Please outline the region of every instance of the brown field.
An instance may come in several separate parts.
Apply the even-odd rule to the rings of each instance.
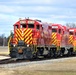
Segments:
[[[0,55],[8,55],[9,53],[8,47],[6,46],[0,46]]]
[[[52,62],[48,63],[44,63],[42,64],[43,63],[39,64],[33,64],[24,66],[20,66],[15,68],[0,68],[0,75],[76,75],[76,58],[70,58],[72,59],[63,60],[65,61],[55,62],[57,61],[50,63]],[[2,49],[3,51],[7,52],[7,49],[6,51],[7,47],[3,48]],[[0,49],[1,50],[1,46]]]
[[[52,63],[45,63],[41,64],[43,63],[39,64],[33,64],[20,67],[22,66],[14,68],[0,68],[0,75],[76,75],[76,58],[72,58],[74,59],[68,59],[63,61],[57,62],[56,61]]]

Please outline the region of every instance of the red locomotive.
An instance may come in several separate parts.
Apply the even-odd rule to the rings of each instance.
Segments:
[[[45,57],[43,56],[53,57],[62,56],[66,54],[69,55],[76,54],[76,29],[74,28],[69,28],[60,24],[52,24],[44,23],[39,20],[25,19],[21,20],[21,18],[19,21],[14,24],[14,34],[11,33],[11,37],[10,37],[8,45],[9,45],[10,55],[11,58],[25,59],[29,59],[36,58],[40,56]]]
[[[67,44],[68,50],[68,55],[76,54],[76,28],[69,28],[68,33],[69,31],[68,40],[68,46]]]
[[[49,27],[51,30],[52,31],[51,34],[50,47],[51,45],[50,50],[51,55],[50,53],[50,55],[54,57],[59,56],[63,56],[65,54],[66,48],[65,49],[67,42],[66,37],[67,31],[67,27],[65,26],[60,25],[62,24],[53,24],[50,26]]]
[[[48,51],[46,47],[47,45],[48,47],[48,45],[50,41],[49,41],[51,37],[50,37],[49,33],[50,34],[48,30],[48,24],[47,23],[43,23],[39,20],[25,19],[21,20],[21,18],[19,21],[14,24],[14,34],[11,34],[11,36],[9,42],[10,56],[10,57],[14,58],[23,59],[32,59],[30,58],[41,56],[48,55]]]

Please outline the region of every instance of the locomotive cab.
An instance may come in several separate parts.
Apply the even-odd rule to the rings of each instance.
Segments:
[[[37,40],[40,37],[40,32],[42,28],[42,25],[38,23],[37,21],[28,19],[27,20],[21,20],[17,23],[14,26],[14,33],[19,33],[21,35],[15,36],[16,38],[19,38],[19,40],[24,41],[27,38],[27,35],[26,35],[28,33],[29,34],[28,37],[29,37],[30,34],[31,34],[31,38],[34,39],[32,40],[31,43],[30,43],[30,41],[27,42],[27,41],[25,41],[26,44],[33,44],[33,43],[35,44],[37,44],[37,41],[36,41],[36,43],[33,42],[33,40]],[[16,41],[16,45],[18,43],[18,40]],[[22,39],[20,38],[22,34]],[[29,34],[29,33],[31,33]],[[23,36],[23,35],[25,35]],[[26,37],[25,36],[26,36]],[[24,38],[25,37],[25,38]]]

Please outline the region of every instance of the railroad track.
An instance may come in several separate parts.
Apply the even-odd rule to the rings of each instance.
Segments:
[[[19,63],[24,62],[29,62],[31,60],[25,60],[27,59],[23,60],[25,59],[21,60],[19,60],[15,58],[8,58],[6,59],[0,60],[0,65],[7,64]]]
[[[47,60],[56,59],[65,58],[74,57],[74,55],[67,57],[67,55],[66,55],[62,57],[52,58],[40,58],[29,60],[25,59],[21,60],[23,59],[19,60],[16,58],[9,58],[0,60],[0,66],[1,64],[5,64],[16,63],[26,62],[39,61]]]
[[[50,63],[51,64],[55,62],[55,63],[58,62],[62,62],[66,60],[72,59],[76,59],[76,57],[66,57],[68,58],[63,58],[51,59],[44,60],[34,61],[30,61],[32,62],[26,61],[27,62],[23,61],[20,61],[16,62],[12,63],[14,62],[7,64],[0,64],[0,68],[15,68],[20,66],[24,66],[36,64],[41,64],[39,65],[44,64],[49,64]]]

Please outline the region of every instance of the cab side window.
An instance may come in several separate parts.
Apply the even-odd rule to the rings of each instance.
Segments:
[[[18,25],[15,25],[15,29],[18,29],[19,28]]]
[[[34,28],[34,24],[28,24],[28,28]]]
[[[40,27],[39,25],[38,25],[36,25],[36,29],[38,29],[39,31]]]
[[[61,34],[61,29],[59,29],[59,34]]]
[[[57,29],[52,29],[52,32],[57,32]]]
[[[69,35],[73,35],[73,32],[69,32]]]
[[[26,24],[21,24],[21,28],[26,28]]]

